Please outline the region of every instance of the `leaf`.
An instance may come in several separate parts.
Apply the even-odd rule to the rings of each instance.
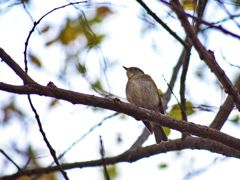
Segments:
[[[171,130],[170,128],[166,127],[162,127],[164,131],[167,136],[170,134]]]
[[[103,108],[93,107],[92,106],[92,110],[95,111],[100,111],[105,110]]]
[[[179,104],[175,104],[175,106],[174,104],[172,108],[169,112],[168,115],[175,118],[180,119],[182,118],[181,114],[181,110],[180,109]]]
[[[24,115],[22,111],[16,107],[15,102],[13,99],[11,102],[4,107],[3,106],[2,112],[3,110],[3,122],[6,123],[8,122],[10,118],[15,117],[17,116],[15,115],[20,115],[18,116],[23,117]]]
[[[107,171],[109,176],[111,180],[117,177],[118,175],[118,173],[116,165],[108,165],[107,167]],[[103,174],[104,172],[104,170],[102,169]],[[105,173],[104,176],[105,178]]]
[[[45,33],[49,31],[50,27],[49,25],[45,26],[41,31],[41,33]]]
[[[161,165],[160,163],[158,167],[161,168],[166,168],[168,165],[165,163],[161,163]]]
[[[36,67],[42,67],[42,64],[40,60],[39,61],[39,57],[38,59],[35,55],[32,54],[29,54],[30,60],[30,62],[34,63],[34,64],[38,66]]]
[[[179,105],[180,104],[174,104],[172,108],[168,114],[170,116],[178,119],[182,119],[181,109]],[[186,113],[188,115],[190,115],[196,112],[195,111],[193,108],[194,108],[191,102],[187,101],[186,102],[186,110],[187,108]]]
[[[163,93],[161,89],[158,89],[158,92],[161,96]]]
[[[194,10],[195,12],[196,8],[196,0],[181,0],[183,6],[185,10]]]
[[[123,141],[121,135],[122,134],[118,134],[117,139],[117,143],[121,143]]]
[[[93,47],[99,45],[103,40],[105,36],[106,35],[95,35],[97,36],[92,36],[88,38],[88,45],[89,47]]]
[[[53,107],[57,104],[58,100],[59,99],[53,99],[50,104],[50,107]]]
[[[237,124],[239,122],[240,118],[240,116],[238,115],[235,116],[231,119],[230,119],[232,122]]]
[[[187,101],[186,101],[187,115],[190,115],[195,113],[196,111],[195,112],[194,107],[191,102]]]
[[[94,84],[92,86],[97,89],[103,91],[103,88],[100,80],[96,80]]]
[[[112,14],[112,12],[107,6],[103,6],[98,8],[97,9],[97,16],[100,16],[102,19],[111,14]]]
[[[119,117],[121,118],[119,119],[124,119],[124,121],[127,117],[127,115],[122,113],[121,113]]]
[[[81,74],[85,74],[87,70],[85,66],[79,63],[77,65],[77,69]]]

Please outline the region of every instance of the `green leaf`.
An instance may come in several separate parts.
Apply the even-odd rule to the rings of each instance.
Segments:
[[[87,70],[85,66],[79,63],[77,65],[77,69],[81,74],[85,74]]]
[[[88,45],[89,47],[93,47],[99,45],[103,40],[105,36],[106,35],[95,35],[97,36],[92,36],[88,38]]]
[[[187,101],[186,101],[187,115],[190,115],[196,112],[193,108],[194,108],[194,107],[191,102]]]
[[[163,127],[163,129],[166,135],[168,136],[170,134],[171,130],[171,129],[167,127]]]
[[[158,89],[158,92],[161,96],[163,93],[161,89]]]
[[[110,178],[112,180],[118,176],[118,173],[116,165],[108,165],[107,167],[107,171]],[[104,172],[104,170],[102,169],[103,174]],[[105,173],[104,176],[105,178]]]
[[[175,118],[180,119],[182,119],[181,109],[179,104],[174,104],[176,105],[173,105],[172,109],[169,111],[168,115]],[[194,107],[191,102],[187,101],[186,102],[186,110],[187,108],[186,113],[188,115],[194,114],[196,111],[195,112]]]
[[[168,165],[165,163],[161,163],[161,165],[160,163],[158,167],[161,168],[166,168]]]
[[[238,115],[235,116],[231,119],[230,119],[232,122],[237,124],[239,122],[240,118],[240,116]]]
[[[92,86],[97,89],[103,91],[103,88],[100,80],[96,80],[94,84]]]

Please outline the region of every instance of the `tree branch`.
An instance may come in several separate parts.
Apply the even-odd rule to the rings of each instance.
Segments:
[[[184,139],[171,140],[168,142],[163,142],[159,145],[153,145],[145,147],[140,147],[136,149],[127,151],[117,156],[105,158],[106,165],[114,164],[122,162],[134,162],[143,158],[147,157],[161,153],[165,153],[171,151],[181,150],[186,149],[204,149],[231,157],[235,157],[240,158],[240,151],[229,147],[218,142],[203,138],[197,138],[188,136]],[[38,168],[27,170],[22,170],[15,174],[8,176],[3,176],[0,180],[12,180],[24,175],[30,176],[31,175],[39,175],[45,173],[50,173],[58,170],[57,165],[52,167],[42,168]],[[101,166],[103,165],[102,159],[97,159],[99,160],[94,160],[90,161],[73,163],[69,164],[62,164],[62,167],[64,170],[76,168],[90,167]]]
[[[36,83],[33,79],[28,76],[23,70],[9,55],[1,48],[0,49],[0,56],[5,63],[10,67],[11,67],[12,70],[23,80],[24,84],[35,83]]]
[[[216,116],[213,121],[209,127],[212,128],[219,130],[220,130],[226,121],[228,117],[232,111],[234,107],[234,104],[230,96],[228,94],[228,96],[225,101],[223,105],[220,108]],[[235,86],[239,91],[240,89],[240,77],[238,77],[238,79],[236,83],[235,82]]]
[[[194,32],[194,31],[188,20],[186,15],[182,6],[178,0],[171,0],[170,3],[173,9],[177,15],[180,21],[191,41],[193,45],[197,51],[201,59],[205,61],[205,62],[221,83],[222,84],[224,88],[226,93],[230,95],[238,110],[240,111],[240,97],[238,91],[233,85],[229,79],[216,61],[212,51],[207,51],[198,38]]]
[[[141,0],[136,0],[147,12],[153,19],[157,22],[165,29],[176,39],[185,47],[187,48],[188,47],[186,43],[174,32],[173,33],[172,29],[167,26],[168,25],[164,23],[150,8]]]
[[[47,146],[53,159],[57,166],[59,170],[62,174],[65,179],[65,180],[69,180],[69,179],[66,172],[65,172],[60,164],[56,155],[56,152],[55,151],[48,140],[46,135],[44,131],[41,123],[40,118],[35,108],[34,107],[30,97],[30,95],[28,95],[28,98],[31,108],[33,111],[39,127],[39,130],[43,137],[43,139]]]
[[[93,95],[89,95],[72,91],[62,89],[39,85],[40,84],[33,84],[22,86],[14,86],[3,83],[0,83],[0,89],[9,92],[20,94],[33,94],[42,95],[68,101],[74,104],[81,104],[93,106],[111,110],[119,112],[124,113],[133,117],[136,119],[143,119],[149,122],[153,122],[158,124],[164,126],[183,132],[187,132],[193,135],[211,139],[222,143],[230,147],[240,150],[240,140],[231,136],[208,127],[187,122],[174,118],[146,109],[127,103],[122,102],[118,99],[108,99],[100,97],[97,97]]]
[[[24,94],[28,95],[33,94],[42,95],[59,99],[65,100],[74,104],[81,104],[99,107],[111,110],[118,112],[124,113],[133,117],[136,119],[143,119],[149,122],[153,122],[158,124],[164,126],[183,132],[187,132],[193,135],[211,139],[222,143],[236,149],[240,150],[240,140],[238,139],[208,127],[191,123],[185,122],[162,114],[127,103],[121,102],[118,98],[112,99],[108,99],[100,97],[97,97],[93,95],[89,95],[72,91],[62,89],[52,86],[49,82],[49,86],[43,86],[36,83],[32,84],[28,84],[23,86],[17,86],[9,85],[4,83],[0,83],[0,89],[9,92],[20,94]],[[2,51],[0,51],[0,56],[4,62],[10,58],[5,59],[1,54]],[[15,65],[17,63],[13,61]],[[26,75],[28,75],[22,70]]]
[[[82,1],[80,2],[75,2],[64,5],[53,9],[42,16],[38,21],[34,21],[34,24],[32,28],[29,33],[25,43],[24,56],[25,69],[26,73],[28,71],[27,62],[27,51],[28,45],[30,38],[36,27],[41,21],[42,19],[54,11],[59,9],[64,8],[71,5],[83,3],[87,3],[87,1]]]

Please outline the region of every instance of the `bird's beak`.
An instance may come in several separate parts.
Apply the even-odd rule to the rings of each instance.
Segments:
[[[126,71],[128,68],[127,69],[124,65],[123,67]]]

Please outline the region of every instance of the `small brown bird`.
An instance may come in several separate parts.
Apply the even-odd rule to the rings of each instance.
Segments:
[[[164,111],[162,103],[157,87],[155,83],[150,76],[146,74],[140,69],[136,67],[133,67],[127,68],[123,66],[123,68],[128,72],[126,72],[128,79],[128,81],[126,87],[126,93],[127,99],[130,103],[147,109],[154,110],[163,114],[164,114]],[[144,121],[143,122],[150,133],[154,133],[155,137],[156,143],[159,144],[163,141],[168,141],[168,139],[162,127],[154,123],[151,123]]]

